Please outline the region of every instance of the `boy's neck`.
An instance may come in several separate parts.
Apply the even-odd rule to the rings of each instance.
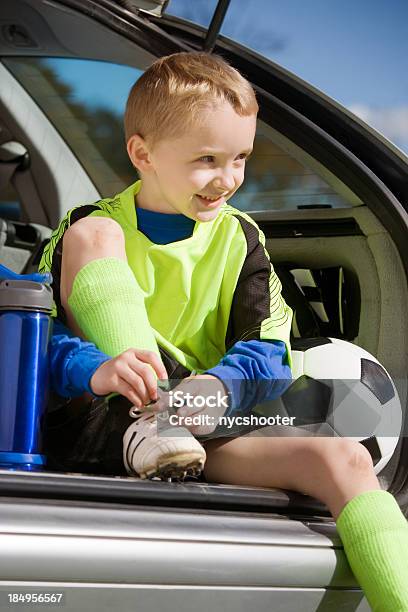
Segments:
[[[179,212],[173,209],[166,203],[162,202],[162,197],[160,193],[155,193],[154,187],[149,189],[148,181],[145,179],[141,179],[141,186],[139,191],[135,197],[135,202],[136,208],[138,208],[164,214],[180,214]]]

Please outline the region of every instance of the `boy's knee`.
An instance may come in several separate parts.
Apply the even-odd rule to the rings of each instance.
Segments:
[[[347,443],[346,448],[346,460],[348,469],[354,470],[358,472],[368,472],[373,470],[373,463],[372,458],[367,448],[357,441],[349,440],[342,440]]]
[[[95,247],[105,245],[112,240],[115,244],[119,241],[124,241],[124,236],[122,228],[117,222],[110,218],[98,217],[85,217],[77,221],[67,229],[64,235],[64,247],[71,244],[75,243],[75,245],[82,244],[90,245]]]
[[[320,460],[326,471],[336,479],[346,477],[352,473],[361,475],[370,473],[373,469],[373,462],[369,451],[361,444],[357,441],[344,438],[322,438],[315,452],[317,459]]]

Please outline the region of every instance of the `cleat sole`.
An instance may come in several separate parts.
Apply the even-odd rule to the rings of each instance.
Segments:
[[[157,466],[150,466],[143,471],[139,473],[139,477],[143,479],[149,479],[157,477],[162,480],[170,482],[174,480],[178,481],[182,481],[188,476],[198,477],[201,473],[204,467],[205,460],[201,454],[193,458],[191,453],[188,454],[170,457],[168,457],[166,461],[163,457]]]

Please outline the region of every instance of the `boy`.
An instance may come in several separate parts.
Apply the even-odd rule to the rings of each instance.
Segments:
[[[52,344],[54,386],[61,395],[74,396],[85,390],[99,396],[120,392],[133,407],[129,416],[119,396],[88,411],[69,403],[63,415],[71,422],[71,435],[62,445],[68,453],[72,443],[76,447],[75,465],[102,461],[120,469],[119,447],[123,444],[123,462],[128,473],[148,474],[147,465],[178,471],[200,466],[206,457],[200,444],[183,429],[183,437],[158,437],[154,412],[141,411],[142,407],[159,398],[156,378],[187,378],[179,387],[210,384],[214,389],[231,392],[231,411],[238,407],[245,411],[254,398],[242,397],[231,381],[269,380],[268,397],[283,390],[280,381],[290,378],[290,311],[280,295],[280,284],[271,267],[261,233],[251,219],[225,203],[243,183],[245,162],[252,149],[258,108],[252,87],[240,74],[219,57],[201,53],[179,53],[157,60],[136,83],[129,96],[125,119],[128,154],[142,179],[114,198],[74,209],[64,219],[45,251],[39,270],[53,272],[57,315],[77,337],[58,326]],[[203,442],[207,456],[204,472],[207,481],[292,489],[315,497],[326,503],[335,519],[351,565],[374,610],[408,610],[408,527],[394,499],[379,486],[368,451],[361,445],[347,439],[302,437],[264,437],[259,429],[243,437],[210,439]],[[60,435],[66,426],[59,421]]]

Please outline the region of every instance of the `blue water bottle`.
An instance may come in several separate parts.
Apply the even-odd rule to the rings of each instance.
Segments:
[[[18,275],[0,264],[0,469],[8,469],[34,471],[42,469],[46,462],[41,450],[45,411],[48,397],[49,372],[48,357],[48,345],[52,330],[52,290],[50,286],[52,279],[51,274]]]

